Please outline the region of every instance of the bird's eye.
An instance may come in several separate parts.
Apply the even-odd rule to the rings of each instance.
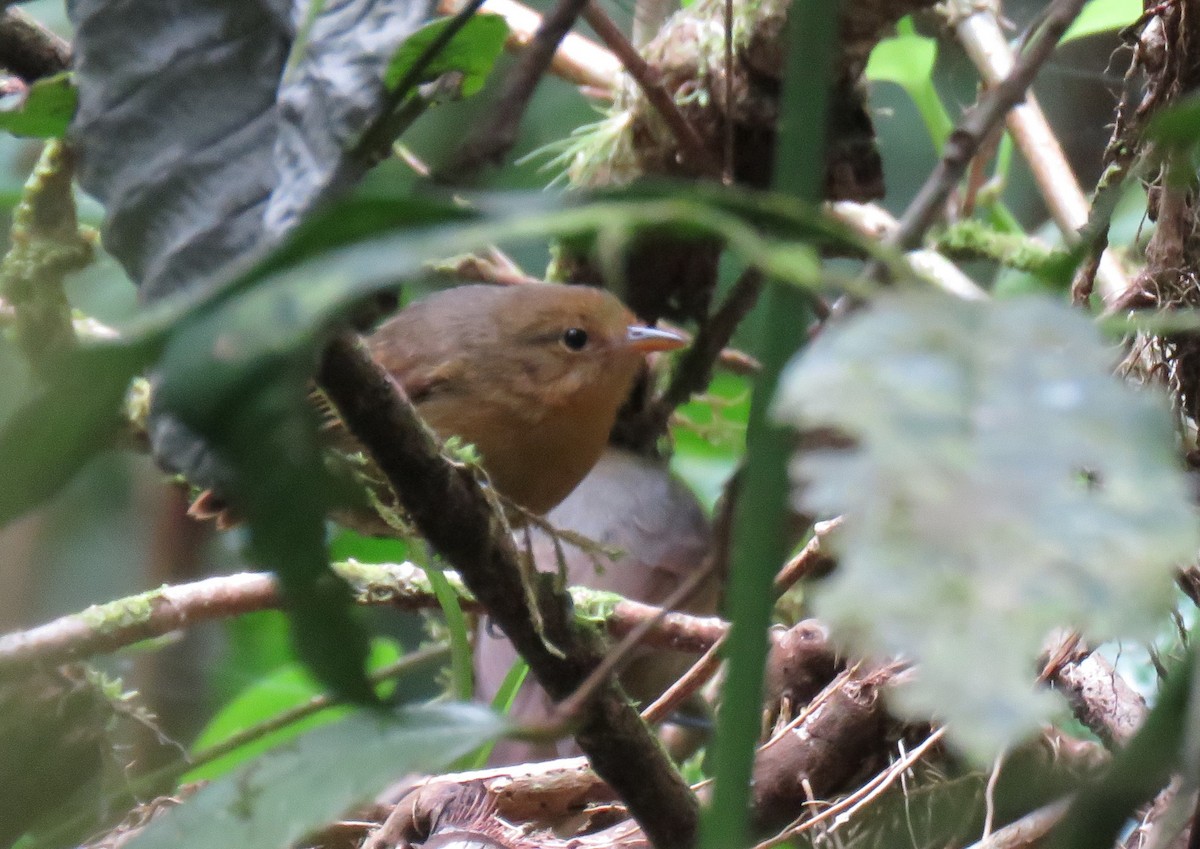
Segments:
[[[581,328],[573,327],[568,329],[563,333],[562,340],[563,344],[570,350],[575,351],[580,351],[585,347],[588,341],[588,333]]]

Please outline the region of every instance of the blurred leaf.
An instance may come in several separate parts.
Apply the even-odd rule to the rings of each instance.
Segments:
[[[466,23],[424,67],[418,81],[422,83],[431,81],[448,72],[457,71],[464,75],[461,85],[462,96],[471,96],[479,91],[503,50],[509,30],[505,20],[498,14],[476,13]],[[424,52],[455,19],[446,17],[427,24],[408,37],[392,57],[384,76],[385,85],[389,90],[393,89],[412,71]]]
[[[910,17],[905,17],[897,26],[897,35],[880,41],[871,52],[866,71],[867,79],[878,82],[889,82],[901,87],[917,107],[936,148],[940,149],[953,128],[953,124],[933,84],[933,71],[937,56],[937,40],[916,34]]]
[[[28,90],[14,97],[17,102],[13,104],[14,95],[0,99],[0,129],[18,136],[49,138],[60,138],[64,136],[77,105],[77,92],[70,73],[62,73],[37,80],[29,86]]]
[[[457,594],[439,567],[428,564],[428,557],[424,556],[420,562],[433,590],[446,622],[451,649],[451,696],[457,700],[470,701],[474,692],[472,653],[468,625]]]
[[[243,615],[223,623],[226,647],[220,662],[213,667],[209,680],[213,699],[216,704],[226,704],[255,682],[294,661],[296,657],[289,640],[287,616],[280,610],[263,610]]]
[[[3,484],[0,488],[0,527],[56,494],[91,457],[109,447],[122,425],[121,406],[128,383],[149,357],[149,346],[102,344],[82,347],[67,354],[51,383],[32,389],[0,429],[0,467],[3,471]]]
[[[1143,9],[1141,0],[1091,0],[1085,6],[1061,39],[1060,44],[1108,31],[1116,30],[1131,25],[1141,16]]]
[[[1194,145],[1200,138],[1200,94],[1194,93],[1180,98],[1174,105],[1156,112],[1152,115],[1145,132],[1148,138],[1171,145]]]
[[[213,717],[192,745],[193,754],[223,742],[239,733],[271,719],[288,710],[304,704],[326,692],[304,667],[295,663],[290,663],[260,677],[228,703]],[[312,728],[329,724],[351,713],[353,709],[346,706],[338,706],[316,713],[276,731],[267,734],[227,755],[195,769],[183,777],[184,782],[219,777],[234,767]],[[403,654],[396,641],[378,638],[373,640],[367,668],[374,670],[396,661]],[[384,699],[395,686],[394,681],[380,686],[379,696]]]
[[[1055,300],[1028,298],[986,303],[918,294],[887,298],[819,336],[812,348],[789,367],[775,410],[780,418],[797,425],[834,427],[855,440],[855,448],[803,451],[794,465],[800,507],[824,515],[845,514],[845,528],[831,540],[840,567],[815,597],[816,612],[862,655],[902,655],[920,663],[919,681],[895,696],[905,716],[946,718],[957,742],[983,763],[1047,716],[1055,697],[1033,689],[1036,657],[1054,627],[1079,628],[1091,639],[1150,638],[1172,606],[1174,568],[1193,555],[1200,540],[1189,488],[1179,465],[1167,402],[1156,391],[1129,387],[1110,374],[1116,355],[1085,315]]]
[[[279,849],[293,844],[305,834],[329,822],[359,802],[367,800],[405,773],[435,771],[505,731],[505,721],[485,709],[461,704],[408,709],[391,714],[374,711],[361,711],[335,724],[315,729],[200,789],[183,804],[165,810],[126,844],[127,849],[174,849],[182,845],[194,849]]]
[[[333,561],[353,559],[363,563],[400,563],[409,559],[408,541],[394,538],[365,536],[347,528],[337,527],[333,534],[330,544],[330,556]]]
[[[325,517],[332,486],[322,460],[316,413],[308,401],[308,383],[319,338],[319,326],[306,325],[293,297],[273,302],[252,291],[187,320],[170,338],[157,369],[156,411],[181,423],[218,455],[229,472],[222,493],[248,524],[252,559],[279,576],[298,654],[335,693],[352,701],[369,702],[375,698],[362,670],[368,651],[366,632],[352,611],[352,592],[346,583],[329,569],[325,538]]]
[[[744,453],[746,423],[749,415],[750,387],[747,378],[727,373],[718,373],[703,396],[694,398],[677,411],[672,432],[674,447],[671,459],[671,469],[682,478],[708,508],[712,509]]]
[[[529,672],[529,667],[526,661],[518,655],[506,674],[490,703],[493,711],[505,716],[509,715],[518,694]],[[487,764],[495,745],[495,741],[491,741],[481,746],[466,769],[483,769]]]

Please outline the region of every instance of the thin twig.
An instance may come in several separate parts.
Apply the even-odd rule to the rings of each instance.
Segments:
[[[1068,244],[1078,244],[1080,230],[1089,220],[1089,204],[1050,125],[1032,93],[1027,93],[1024,102],[1015,105],[1006,115],[1007,126],[1030,168],[1050,212]],[[988,85],[997,85],[1013,71],[1014,55],[992,8],[981,8],[972,3],[974,11],[953,26],[956,36]],[[1110,301],[1129,287],[1129,280],[1112,253],[1102,251],[1098,260],[1098,277],[1105,300]]]
[[[763,277],[759,269],[749,269],[740,276],[719,308],[702,324],[691,345],[681,358],[669,385],[655,404],[654,414],[664,424],[676,407],[684,403],[695,393],[704,389],[711,382],[713,366],[725,350],[738,326],[755,304],[762,287]]]
[[[656,699],[641,712],[643,720],[651,724],[656,724],[669,716],[703,686],[719,668],[722,661],[721,653],[726,639],[722,637],[713,644],[690,668]]]
[[[504,82],[503,89],[491,112],[491,118],[469,137],[446,167],[439,172],[439,179],[448,183],[460,183],[475,173],[486,163],[499,163],[515,142],[519,126],[535,89],[551,63],[558,47],[570,30],[589,0],[560,0],[549,14],[545,16],[530,43],[522,52]]]
[[[991,88],[968,110],[946,142],[942,157],[900,220],[899,226],[889,242],[893,247],[909,250],[919,247],[925,234],[937,219],[947,199],[987,135],[1022,98],[1043,64],[1048,59],[1062,35],[1077,16],[1086,0],[1055,0],[1047,8],[1042,24],[1034,34],[1024,52],[1014,62],[1010,73]]]
[[[814,530],[814,534],[801,551],[791,558],[777,574],[775,581],[775,590],[777,594],[782,594],[791,588],[795,583],[832,563],[832,557],[822,552],[821,545],[822,538],[839,527],[843,521],[840,516],[825,522],[818,523]]]
[[[636,81],[650,103],[661,116],[679,143],[683,158],[705,174],[719,178],[722,173],[722,166],[713,156],[699,133],[685,117],[662,84],[660,76],[642,57],[608,15],[593,0],[584,6],[582,15],[601,40],[617,57],[631,77]]]
[[[775,836],[756,845],[753,849],[771,849],[832,819],[847,821],[855,813],[874,801],[942,739],[945,734],[945,727],[936,730],[904,757],[892,764],[854,792],[820,813],[808,818],[802,817]]]
[[[1025,849],[1039,844],[1041,840],[1063,817],[1069,808],[1071,799],[1067,798],[1048,804],[1029,813],[989,835],[972,845],[969,849]]]
[[[608,651],[604,659],[571,695],[557,704],[553,721],[563,725],[570,724],[607,678],[617,675],[622,665],[630,659],[634,650],[641,644],[651,629],[671,611],[685,603],[711,576],[714,566],[711,556],[703,566],[691,574],[665,600],[658,615],[641,623],[622,638],[618,644]]]
[[[611,100],[622,71],[621,63],[612,52],[577,32],[571,32],[559,43],[549,70],[559,77],[583,88],[587,94]],[[505,46],[510,52],[519,53],[529,45],[542,22],[542,15],[516,0],[485,0],[480,12],[500,15],[508,25],[509,33]],[[460,4],[455,0],[443,0],[439,4],[439,13],[452,14],[457,12]]]

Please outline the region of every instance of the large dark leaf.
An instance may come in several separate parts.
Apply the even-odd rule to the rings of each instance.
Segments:
[[[314,4],[281,0],[165,0],[148,4],[77,0],[71,5],[80,105],[72,128],[83,186],[106,205],[105,244],[130,273],[145,301],[214,289],[281,241],[322,200],[353,185],[369,165],[350,156],[356,138],[384,109],[383,70],[400,43],[431,15],[429,0],[335,0]],[[270,344],[221,356],[222,321],[261,318],[242,308],[194,310],[169,345],[167,358],[155,380],[161,397],[149,426],[157,456],[171,468],[185,470],[196,483],[225,486],[250,524],[253,551],[261,562],[278,571],[289,597],[301,650],[327,682],[345,694],[366,698],[370,693],[361,674],[346,671],[365,657],[366,638],[350,617],[347,588],[326,569],[322,521],[321,469],[311,413],[303,399],[319,327],[307,325],[300,334],[270,336]],[[245,324],[231,328],[229,338],[245,333]]]
[[[310,4],[277,0],[216,0],[204,3],[174,0],[145,4],[76,0],[69,8],[77,31],[75,48],[80,102],[72,133],[81,158],[80,182],[106,205],[105,245],[127,268],[146,299],[216,281],[216,272],[259,252],[284,235],[328,193],[352,186],[367,165],[352,161],[347,150],[382,107],[384,68],[399,44],[429,16],[432,6],[423,0],[348,0],[324,3],[297,45],[295,17],[304,15]]]

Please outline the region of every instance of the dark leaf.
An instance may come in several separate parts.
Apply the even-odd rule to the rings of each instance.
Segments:
[[[308,401],[308,381],[319,338],[315,330],[289,322],[288,317],[262,310],[267,307],[289,308],[286,298],[275,305],[251,294],[193,318],[173,335],[158,366],[155,404],[159,415],[179,423],[202,438],[222,463],[222,495],[249,525],[251,553],[256,562],[279,574],[298,652],[322,681],[346,698],[366,703],[375,697],[362,671],[369,648],[366,632],[353,613],[351,589],[329,569],[324,526],[330,489],[317,434],[317,414]]]

